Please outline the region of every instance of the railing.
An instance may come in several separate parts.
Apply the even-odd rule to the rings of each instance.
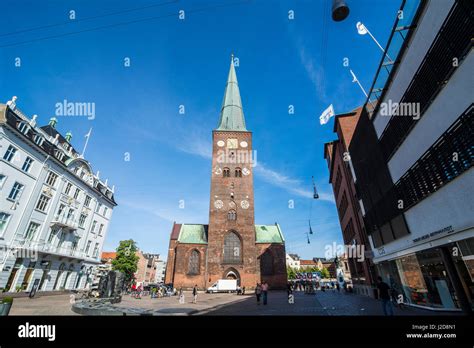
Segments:
[[[69,218],[65,215],[56,216],[52,219],[51,224],[54,225],[58,225],[62,227],[65,227],[72,230],[76,230],[78,227],[78,222],[75,220],[71,218]]]
[[[425,4],[426,0],[403,0],[401,7],[397,14],[397,18],[395,22],[383,55],[367,98],[365,106],[370,118],[372,118],[374,113],[377,109],[381,98],[390,85],[392,72],[393,68],[398,64],[401,57],[399,57],[405,46],[408,33],[412,28],[412,24],[421,5]]]
[[[35,241],[22,238],[18,238],[13,241],[12,248],[21,248],[33,250],[37,252],[55,254],[55,255],[64,256],[82,259],[89,258],[84,252],[69,247],[65,247],[55,246],[51,244],[44,241]]]

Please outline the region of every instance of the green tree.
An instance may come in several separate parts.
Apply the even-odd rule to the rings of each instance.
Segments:
[[[118,248],[116,250],[117,254],[115,259],[112,262],[113,270],[119,271],[124,274],[124,280],[127,285],[131,282],[137,269],[138,262],[139,258],[136,254],[137,249],[136,244],[132,239],[128,240],[120,241]]]
[[[328,269],[324,268],[321,270],[321,274],[322,278],[330,278],[330,275]]]
[[[295,279],[296,277],[296,272],[294,268],[288,267],[287,270],[287,275],[288,279]]]

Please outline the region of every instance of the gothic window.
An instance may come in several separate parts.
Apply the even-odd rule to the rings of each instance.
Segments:
[[[234,210],[230,210],[228,213],[228,220],[231,221],[235,221],[236,219],[236,211]]]
[[[199,251],[194,249],[191,253],[189,257],[188,272],[189,275],[196,275],[200,273],[200,255]]]
[[[241,263],[241,249],[242,251],[241,242],[239,237],[235,232],[231,232],[226,235],[224,242],[224,263]]]
[[[235,177],[242,177],[242,172],[241,168],[236,168],[235,171]]]
[[[260,260],[260,264],[261,274],[264,275],[273,275],[274,271],[273,266],[273,257],[270,251],[267,250],[261,255]]]
[[[230,177],[230,169],[228,168],[224,168],[223,171],[223,177]]]

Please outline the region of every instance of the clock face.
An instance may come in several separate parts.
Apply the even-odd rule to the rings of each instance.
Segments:
[[[242,141],[241,143],[240,141],[240,146],[244,148],[245,148],[249,145],[248,144],[246,141]]]
[[[215,208],[217,209],[221,209],[223,207],[223,203],[222,200],[216,200],[214,203]]]
[[[249,202],[247,200],[243,200],[242,202],[241,200],[241,207],[244,209],[248,209],[249,207]]]
[[[250,174],[250,170],[249,169],[244,167],[242,170],[242,173],[246,176]]]
[[[214,169],[214,173],[217,175],[218,175],[222,174],[222,170],[221,168],[216,166]]]
[[[217,146],[222,147],[225,145],[225,142],[221,140],[220,139],[217,143]]]
[[[230,149],[236,149],[238,146],[238,140],[236,139],[227,139],[227,148]]]

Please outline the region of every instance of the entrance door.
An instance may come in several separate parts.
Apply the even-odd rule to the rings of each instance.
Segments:
[[[13,283],[15,279],[17,273],[22,264],[23,260],[22,258],[17,258],[17,259],[11,273],[10,274],[9,278],[5,287],[6,291],[14,292],[12,291],[16,290],[11,287],[13,287]]]

